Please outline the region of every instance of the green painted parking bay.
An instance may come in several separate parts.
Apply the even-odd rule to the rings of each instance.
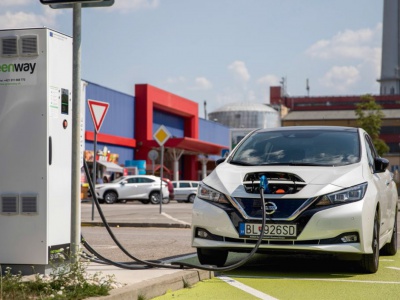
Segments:
[[[394,256],[381,256],[379,270],[374,274],[365,274],[360,272],[353,261],[345,261],[322,257],[257,255],[248,263],[240,268],[229,272],[217,273],[215,278],[201,282],[189,288],[168,293],[155,299],[159,300],[178,299],[264,299],[272,300],[277,299],[283,300],[336,299],[400,299],[400,253]],[[230,256],[230,263],[244,257],[243,253]],[[194,257],[190,263],[196,263]]]

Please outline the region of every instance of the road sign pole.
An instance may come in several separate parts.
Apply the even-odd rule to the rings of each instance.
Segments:
[[[161,149],[161,153],[160,172],[160,177],[161,181],[160,186],[161,186],[160,191],[160,215],[162,212],[162,204],[163,196],[162,192],[163,180],[162,181],[163,175],[163,171],[164,161],[163,163],[164,155],[164,145],[171,135],[164,125],[161,125],[157,131],[155,132],[153,136],[159,145]]]
[[[97,140],[97,132],[98,131],[94,130],[94,144],[93,167],[93,174],[92,178],[94,179],[92,181],[93,183],[94,188],[97,182],[96,177],[97,174],[96,169],[96,164]],[[94,199],[95,195],[92,195],[92,222],[94,219]]]
[[[162,209],[163,193],[162,186],[163,188],[163,169],[164,161],[163,163],[164,155],[164,147],[162,144],[161,149],[161,156],[160,177],[161,181],[160,196],[160,214],[162,213]]]

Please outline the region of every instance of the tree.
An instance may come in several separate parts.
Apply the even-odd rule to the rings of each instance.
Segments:
[[[356,105],[356,109],[355,113],[358,118],[357,121],[357,125],[365,130],[369,134],[378,153],[381,157],[385,153],[389,152],[390,148],[383,140],[379,138],[381,128],[382,120],[384,116],[381,105],[379,105],[371,95],[366,95],[361,97],[361,102]]]

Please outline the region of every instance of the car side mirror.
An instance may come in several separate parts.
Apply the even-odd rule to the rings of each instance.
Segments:
[[[217,159],[216,162],[216,166],[217,166],[222,163],[227,159],[225,158],[219,158],[221,159]]]
[[[376,157],[374,161],[375,166],[375,170],[378,174],[379,173],[385,172],[389,164],[389,161],[387,159],[380,157]]]
[[[124,185],[128,182],[126,181],[120,181],[122,182],[119,184]]]

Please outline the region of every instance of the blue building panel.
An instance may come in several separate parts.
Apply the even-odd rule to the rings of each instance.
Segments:
[[[227,146],[229,149],[230,141],[229,143],[230,132],[230,128],[226,126],[216,122],[203,119],[199,117],[199,140],[220,145]]]
[[[171,135],[171,137],[180,138],[184,137],[184,118],[171,114],[161,111],[154,109],[153,112],[153,134],[156,132],[161,125],[164,125],[167,129]]]
[[[86,88],[86,102],[85,113],[86,131],[94,131],[94,127],[93,122],[87,102],[88,99],[105,102],[109,103],[109,108],[100,129],[100,133],[107,134],[129,138],[134,138],[134,123],[135,103],[134,96],[128,95],[102,86],[86,81],[88,84]]]

